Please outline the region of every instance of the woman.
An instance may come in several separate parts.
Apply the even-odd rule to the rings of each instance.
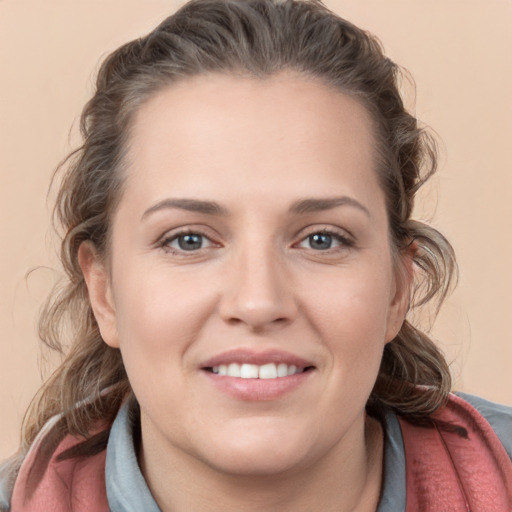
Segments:
[[[476,398],[451,395],[449,371],[441,354],[429,338],[404,319],[409,308],[446,296],[456,268],[451,247],[439,232],[410,218],[415,192],[436,169],[435,145],[403,106],[397,87],[398,68],[384,56],[376,40],[315,2],[256,0],[197,0],[187,4],[147,36],[122,46],[107,59],[98,73],[97,89],[82,115],[83,146],[70,158],[55,210],[64,228],[62,260],[70,282],[49,301],[41,323],[42,338],[58,348],[65,323],[71,319],[75,340],[64,363],[44,387],[28,412],[20,454],[5,467],[2,494],[6,510],[138,510],[326,510],[330,511],[469,510],[509,510],[512,505],[512,410]]]

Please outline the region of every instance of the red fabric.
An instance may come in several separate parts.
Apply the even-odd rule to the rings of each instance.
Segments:
[[[468,434],[467,438],[441,427],[437,428],[426,428],[413,425],[406,420],[400,419],[405,449],[407,489],[407,512],[512,512],[512,463],[502,444],[492,428],[483,416],[474,408],[464,400],[454,395],[450,395],[448,404],[433,415],[435,419],[465,428]]]
[[[105,467],[106,449],[93,457],[68,459],[63,461],[57,461],[56,456],[80,441],[75,437],[67,436],[60,444],[49,464],[41,481],[32,496],[28,500],[27,493],[29,486],[30,470],[33,466],[38,453],[37,445],[29,454],[23,464],[14,486],[11,504],[11,512],[109,512],[105,482]]]

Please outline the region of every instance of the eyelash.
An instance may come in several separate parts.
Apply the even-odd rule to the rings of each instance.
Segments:
[[[220,245],[213,240],[210,236],[200,230],[188,229],[165,235],[156,245],[167,253],[172,253],[176,255],[185,257],[199,254],[203,251],[213,246],[219,247]],[[294,243],[292,247],[296,248],[309,240],[316,235],[325,235],[329,237],[339,245],[335,247],[329,247],[325,249],[304,248],[316,253],[321,254],[330,254],[348,250],[355,247],[355,242],[351,237],[341,234],[335,230],[327,228],[312,230],[302,236],[298,242]],[[211,244],[207,247],[202,247],[188,251],[182,248],[177,248],[171,247],[171,243],[178,241],[180,237],[184,237],[188,235],[192,235],[202,238],[202,246],[205,239]]]

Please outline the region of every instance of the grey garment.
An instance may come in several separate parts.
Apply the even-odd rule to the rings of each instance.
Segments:
[[[384,452],[383,475],[381,497],[377,512],[405,512],[406,508],[406,483],[405,454],[403,440],[400,425],[397,416],[389,410],[384,419],[384,430],[385,434],[384,445]]]
[[[129,400],[121,408],[113,424],[107,447],[105,472],[106,480],[106,489],[110,512],[161,512],[153,497],[139,468],[134,446],[134,423],[131,417],[130,410],[131,400]]]
[[[9,459],[0,463],[0,512],[8,512],[10,508],[10,498],[13,484],[13,480],[11,476],[11,469],[12,459]]]

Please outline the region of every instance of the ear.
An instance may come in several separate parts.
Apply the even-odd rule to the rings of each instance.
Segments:
[[[413,242],[397,255],[398,260],[395,265],[394,274],[394,284],[388,316],[388,320],[385,339],[386,343],[390,342],[396,337],[402,326],[409,309],[412,295],[414,276],[414,270],[413,268],[415,256],[418,249],[416,242]]]
[[[104,263],[99,256],[93,244],[89,241],[85,241],[80,246],[78,252],[78,262],[82,271],[87,287],[90,301],[102,338],[108,345],[114,348],[119,348],[119,342],[117,330],[115,306],[114,305],[110,279],[108,271]]]

